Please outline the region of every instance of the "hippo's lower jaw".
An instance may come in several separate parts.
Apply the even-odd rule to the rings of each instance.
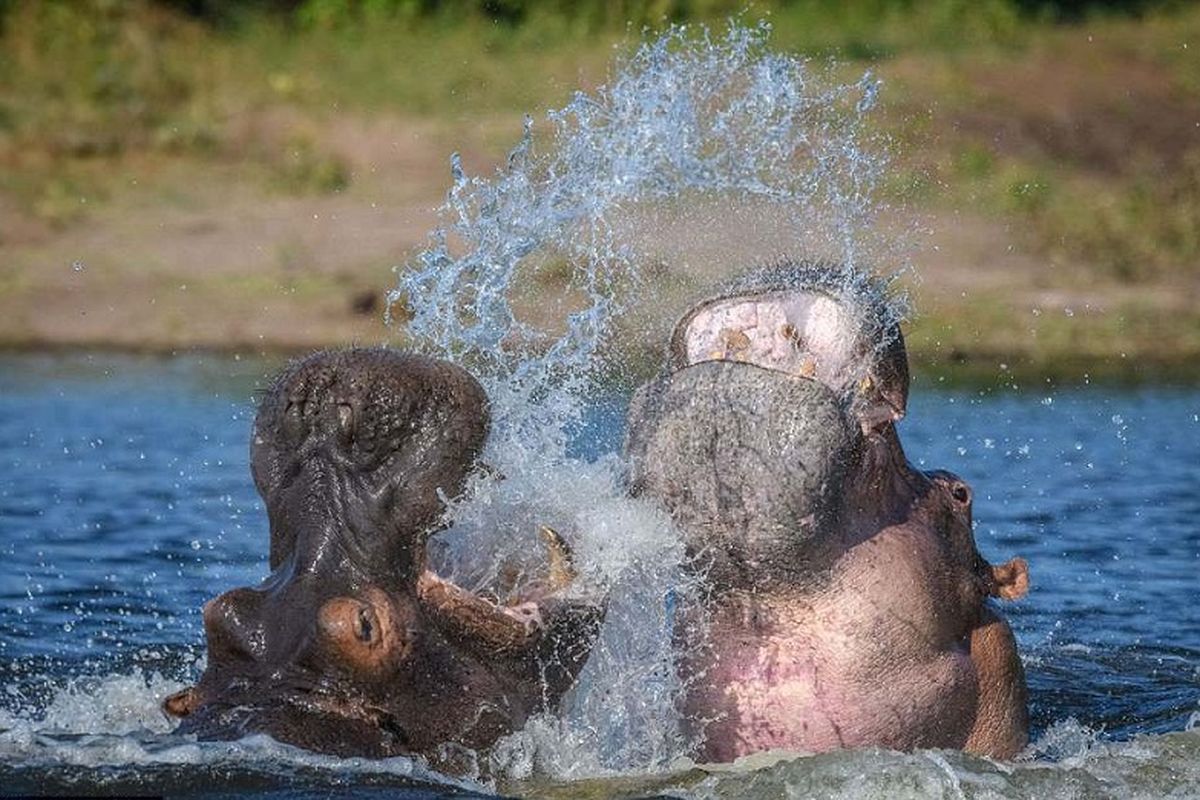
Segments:
[[[338,703],[298,698],[282,699],[263,705],[218,703],[205,704],[184,719],[176,731],[181,734],[195,736],[202,741],[232,741],[256,734],[264,734],[282,743],[334,756],[380,758],[414,754],[409,736],[392,716],[380,710],[374,712],[344,713],[350,709],[334,710]]]

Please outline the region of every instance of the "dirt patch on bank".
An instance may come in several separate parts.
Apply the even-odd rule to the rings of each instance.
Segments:
[[[954,115],[955,127],[992,143],[998,153],[1042,160],[1064,161],[1088,171],[1118,174],[1128,173],[1139,159],[1163,167],[1181,163],[1188,152],[1200,146],[1200,109],[1191,93],[1176,85],[1172,71],[1149,60],[1095,58],[1058,50],[1037,53],[1005,70],[974,68],[968,71],[981,96],[977,107]]]
[[[485,120],[469,128],[400,117],[341,115],[325,120],[280,107],[230,120],[225,152],[206,158],[129,156],[111,161],[113,190],[107,201],[62,228],[45,225],[0,196],[0,343],[10,347],[104,346],[163,351],[209,348],[253,352],[401,340],[403,331],[383,326],[383,295],[394,283],[393,270],[423,244],[448,185],[448,154],[459,149],[470,171],[485,172],[498,164],[521,130],[518,114]],[[914,359],[952,360],[979,357],[1043,362],[1080,353],[1098,359],[1149,354],[1185,361],[1200,356],[1200,291],[1187,281],[1131,286],[1100,279],[1080,281],[1087,268],[1047,259],[1030,250],[1016,219],[963,212],[911,209],[888,214],[881,239],[899,244],[875,255],[882,272],[909,261],[917,268],[906,279],[918,311],[910,334]],[[1049,154],[1063,148],[1103,169],[1119,169],[1119,152],[1141,136],[1167,154],[1182,146],[1176,135],[1187,113],[1173,108],[1170,125],[1157,118],[1148,133],[1127,125],[1118,135],[1105,120],[1109,113],[1141,118],[1099,102],[1077,74],[1050,61],[1027,65],[1014,74],[979,78],[1012,107],[959,121],[1010,145]],[[763,220],[720,214],[686,214],[674,221],[660,220],[648,229],[663,251],[646,265],[673,300],[648,307],[638,335],[652,340],[688,297],[729,273],[778,256],[811,256],[806,244],[763,236]],[[274,182],[276,168],[304,147],[309,157],[334,159],[347,170],[347,184],[332,191],[282,190]],[[524,307],[552,327],[571,302],[564,275],[542,281]],[[1147,71],[1128,92],[1156,108],[1170,104],[1171,90],[1156,86]],[[1171,319],[1171,341],[1152,335],[1154,319]],[[1017,89],[1047,72],[1058,73],[1027,96]],[[1093,114],[1087,127],[1060,110],[1085,108]]]

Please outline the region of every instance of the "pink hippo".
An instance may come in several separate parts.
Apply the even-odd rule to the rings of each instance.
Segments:
[[[993,567],[979,553],[972,534],[972,489],[948,471],[920,472],[906,460],[895,426],[906,410],[910,374],[897,318],[880,284],[823,264],[787,263],[745,278],[729,291],[688,311],[675,328],[665,375],[638,391],[631,408],[627,446],[633,493],[657,500],[673,516],[707,590],[704,600],[681,609],[677,628],[688,681],[685,715],[703,742],[700,757],[720,762],[771,749],[814,752],[850,747],[957,748],[995,757],[1011,757],[1027,743],[1025,679],[1011,630],[988,598],[1016,599],[1027,591],[1029,574],[1022,558]]]

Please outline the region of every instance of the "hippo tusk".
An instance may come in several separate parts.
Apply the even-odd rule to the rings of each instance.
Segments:
[[[511,607],[502,607],[426,570],[420,577],[417,584],[417,597],[426,611],[443,633],[465,645],[478,645],[496,654],[514,654],[529,646],[541,630],[541,619],[528,604]]]
[[[549,563],[549,572],[546,584],[546,592],[556,592],[566,589],[577,577],[572,550],[558,532],[548,526],[542,525],[539,529],[539,535],[546,547]]]
[[[504,654],[515,654],[532,646],[540,637],[548,623],[544,613],[544,601],[552,600],[571,585],[577,576],[570,547],[556,531],[547,526],[540,526],[539,535],[546,547],[549,564],[549,577],[537,591],[535,600],[501,605],[479,596],[426,569],[418,579],[417,594],[422,604],[446,634],[473,646],[482,646],[493,652]]]

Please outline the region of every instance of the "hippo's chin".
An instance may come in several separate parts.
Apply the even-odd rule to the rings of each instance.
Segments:
[[[212,703],[201,707],[183,721],[178,729],[179,733],[195,736],[202,741],[232,741],[264,733],[279,742],[308,750],[340,757],[384,758],[411,753],[405,733],[385,715],[359,716],[338,712],[301,698],[297,698],[264,704],[240,704]]]

